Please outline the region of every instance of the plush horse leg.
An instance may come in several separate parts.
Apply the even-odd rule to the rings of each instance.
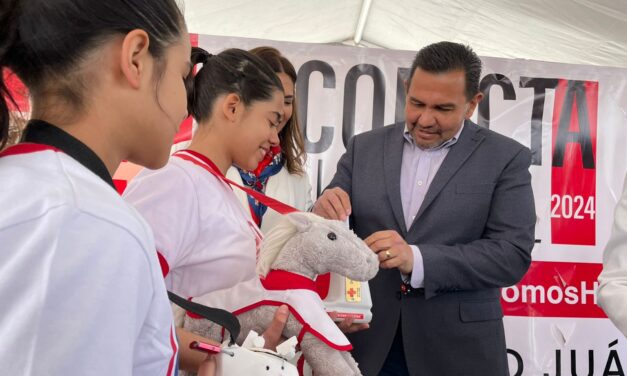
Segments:
[[[252,329],[260,335],[266,330],[273,320],[274,314],[276,307],[272,306],[260,306],[250,311],[244,312],[237,316],[238,321],[240,322],[241,328],[240,334],[236,342],[241,345]]]
[[[356,362],[352,356],[349,351],[342,351],[341,354],[344,358],[347,363],[353,370],[355,375],[362,375],[361,372],[358,367],[358,363]]]
[[[362,376],[358,369],[356,372],[347,362],[341,352],[330,347],[308,332],[304,336],[300,344],[304,356],[306,360],[312,368],[315,376],[353,376],[357,375]]]
[[[268,305],[269,306],[261,306],[253,310],[240,314],[237,317],[241,325],[241,331],[237,342],[241,345],[248,334],[250,330],[255,330],[258,334],[262,334],[272,323],[277,307]],[[287,339],[293,336],[297,336],[302,328],[302,324],[292,315],[290,313],[282,333],[283,339]]]

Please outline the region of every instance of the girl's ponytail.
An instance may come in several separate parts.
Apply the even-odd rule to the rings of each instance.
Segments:
[[[195,106],[197,88],[195,86],[195,75],[199,73],[197,72],[189,75],[185,83],[186,85],[188,113],[193,116],[196,115],[194,110]],[[203,64],[203,68],[207,63],[207,62],[213,55],[203,49],[199,47],[192,47],[191,58],[191,63],[193,67],[199,64]]]

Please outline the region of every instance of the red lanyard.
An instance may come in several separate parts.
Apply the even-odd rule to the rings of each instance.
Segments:
[[[286,204],[247,187],[240,185],[225,177],[220,171],[216,171],[214,167],[200,161],[184,150],[174,153],[175,156],[193,163],[209,172],[230,186],[234,186],[240,189],[260,202],[268,207],[269,207],[281,214],[288,214],[294,212],[300,211]]]
[[[260,202],[281,214],[288,214],[294,212],[298,212],[298,210],[290,206],[270,197],[246,187],[240,185],[227,178],[215,167],[202,162],[185,150],[181,150],[173,155],[193,163],[209,172],[230,186],[235,186],[253,197]],[[326,273],[318,276],[315,281],[316,286],[316,290],[320,297],[324,300],[328,294],[330,285],[330,273]]]

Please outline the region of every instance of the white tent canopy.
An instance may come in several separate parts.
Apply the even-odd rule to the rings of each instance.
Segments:
[[[473,1],[433,0],[185,0],[185,12],[190,32],[202,34],[233,36],[310,43],[342,43],[354,45],[395,49],[416,50],[433,42],[448,40],[470,44],[480,56],[530,59],[565,63],[622,67],[627,68],[627,0],[495,0]]]

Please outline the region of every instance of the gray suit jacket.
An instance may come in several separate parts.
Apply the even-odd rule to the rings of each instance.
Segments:
[[[402,326],[403,342],[409,370],[412,375],[429,376],[467,375],[488,376],[509,375],[500,301],[500,288],[517,283],[528,269],[534,244],[535,210],[529,170],[531,158],[529,149],[511,139],[467,121],[458,141],[453,145],[432,182],[417,216],[409,228],[405,226],[400,191],[400,176],[404,123],[399,123],[355,136],[350,140],[345,153],[338,162],[337,171],[329,187],[340,187],[350,195],[352,206],[351,222],[354,230],[362,239],[379,230],[396,230],[407,242],[418,246],[424,261],[424,290],[411,296],[398,297],[401,279],[398,270],[381,270],[370,285],[373,302],[373,318],[370,329],[348,336],[354,346],[353,354],[365,375],[377,375],[382,366],[393,341],[399,321]]]

